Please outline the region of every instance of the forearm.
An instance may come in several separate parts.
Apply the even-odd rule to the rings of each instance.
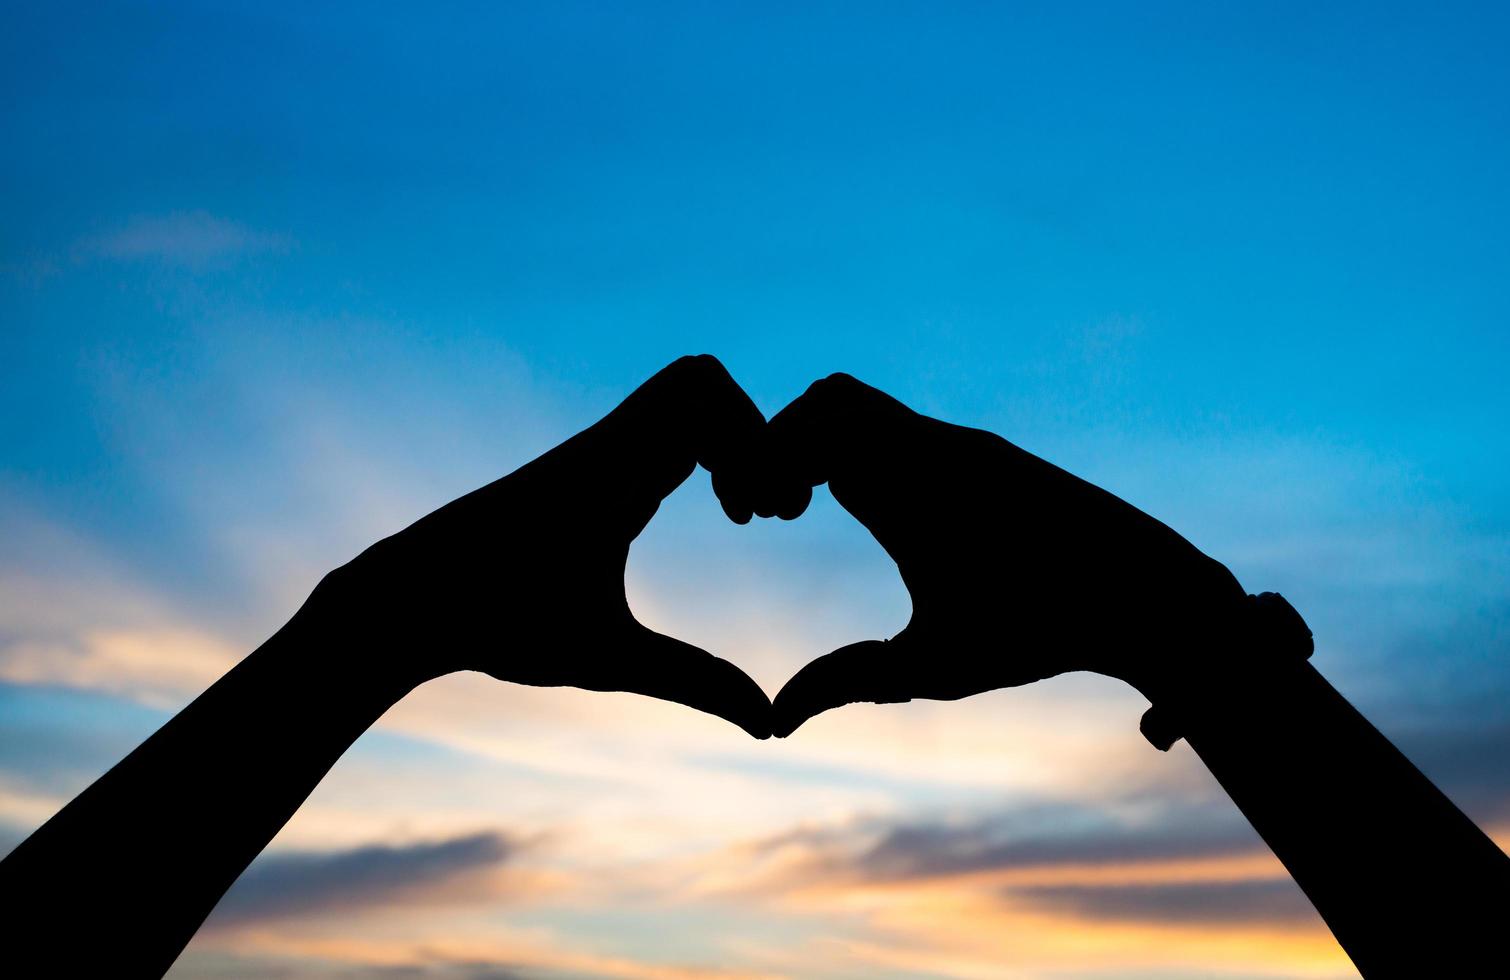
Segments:
[[[60,972],[82,975],[157,976],[166,970],[231,883],[289,819],[347,747],[405,692],[407,686],[345,667],[353,652],[339,622],[307,606],[298,616],[52,818],[0,864],[0,900],[8,909],[8,955],[21,963],[48,961]]]
[[[1186,739],[1301,886],[1365,976],[1468,975],[1468,965],[1505,961],[1501,931],[1510,903],[1510,859],[1313,668],[1306,664],[1282,669],[1261,679],[1218,684],[1184,714]]]

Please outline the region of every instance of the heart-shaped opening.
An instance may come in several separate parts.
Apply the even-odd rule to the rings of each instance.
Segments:
[[[911,600],[892,560],[870,534],[836,503],[824,487],[815,488],[813,502],[800,519],[789,521],[756,519],[741,527],[724,516],[706,474],[700,471],[669,496],[632,546],[624,579],[631,610],[643,624],[706,649],[742,667],[771,695],[807,661],[857,639],[890,637],[905,626],[911,615]]]

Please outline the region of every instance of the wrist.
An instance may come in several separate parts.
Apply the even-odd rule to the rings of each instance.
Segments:
[[[394,704],[418,686],[444,672],[426,669],[425,658],[418,656],[418,633],[412,609],[405,609],[373,575],[374,568],[364,562],[366,554],[334,570],[322,578],[303,605],[275,637],[297,651],[302,669],[320,678],[334,680],[353,693]]]
[[[1283,686],[1299,677],[1314,649],[1312,633],[1298,612],[1280,594],[1267,592],[1249,596],[1215,609],[1194,633],[1199,645],[1184,647],[1184,654],[1165,661],[1163,670],[1134,684],[1153,704],[1142,718],[1141,730],[1151,743],[1165,751],[1201,717],[1241,696],[1264,698],[1276,684]]]
[[[1315,701],[1317,690],[1331,688],[1309,661],[1278,661],[1263,671],[1244,675],[1222,674],[1198,678],[1175,699],[1168,699],[1148,709],[1140,723],[1140,731],[1155,747],[1165,751],[1181,738],[1198,750],[1234,741],[1260,752],[1294,736],[1297,719],[1305,715],[1305,706]]]
[[[1170,586],[1164,588],[1161,600],[1141,600],[1145,604],[1127,615],[1132,648],[1120,658],[1125,666],[1117,675],[1155,704],[1177,696],[1192,681],[1218,672],[1233,659],[1230,652],[1247,630],[1248,596],[1233,578],[1229,586],[1219,587],[1220,583],[1204,581],[1198,586]]]

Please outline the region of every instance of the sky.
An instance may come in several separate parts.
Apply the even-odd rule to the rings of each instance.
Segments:
[[[284,4],[8,3],[0,44],[0,850],[14,845],[287,619],[324,572],[451,498],[508,472],[599,417],[654,371],[683,353],[715,353],[769,416],[820,376],[842,369],[948,421],[988,428],[1144,508],[1230,567],[1250,591],[1282,591],[1316,631],[1315,664],[1503,846],[1510,841],[1510,200],[1510,17],[1501,5],[1289,4]],[[1298,890],[1183,743],[1161,755],[1136,732],[1144,701],[1114,680],[1079,674],[957,702],[850,707],[770,743],[671,704],[453,675],[418,689],[359,741],[225,899],[170,974],[174,978],[984,978],[1083,980],[1337,978],[1357,975]],[[728,524],[700,471],[670,498],[630,554],[626,589],[641,620],[737,661],[771,694],[813,655],[905,625],[910,601],[885,553],[822,491],[801,521]]]

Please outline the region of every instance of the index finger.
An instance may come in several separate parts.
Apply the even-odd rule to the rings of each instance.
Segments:
[[[899,401],[847,374],[835,373],[816,382],[773,417],[766,427],[760,454],[762,463],[756,490],[755,511],[762,516],[779,516],[790,519],[802,514],[813,487],[828,482],[838,501],[869,527],[866,499],[870,473],[887,468],[912,426],[924,419]],[[835,488],[834,481],[844,481],[844,487]],[[846,478],[861,477],[852,484]]]
[[[715,489],[728,516],[740,524],[749,521],[751,511],[740,490],[750,482],[742,476],[751,468],[751,454],[767,423],[759,409],[716,357],[704,354],[681,357],[645,382],[591,430],[610,444],[618,477],[648,503],[658,502],[679,486],[699,463],[713,474]]]

